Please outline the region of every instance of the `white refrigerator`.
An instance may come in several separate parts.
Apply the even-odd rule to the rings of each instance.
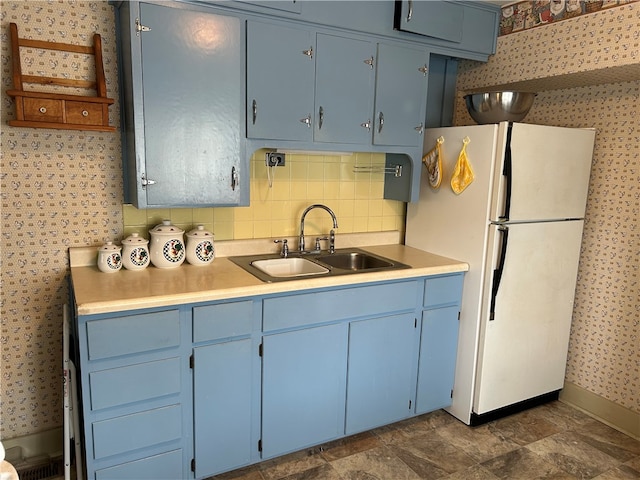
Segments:
[[[595,133],[594,129],[579,129],[504,122],[499,124],[429,129],[425,133],[425,152],[431,149],[440,137],[445,142],[441,144],[443,175],[439,188],[433,189],[423,168],[419,201],[407,205],[406,245],[467,262],[470,266],[464,281],[454,388],[450,413],[467,424],[478,424],[554,395],[563,387],[585,211],[589,184]],[[474,179],[459,195],[453,192],[449,182],[466,137],[466,156],[474,173]]]

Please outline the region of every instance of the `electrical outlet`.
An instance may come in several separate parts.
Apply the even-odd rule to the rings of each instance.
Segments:
[[[265,156],[265,166],[285,166],[285,154],[276,152],[267,152]]]

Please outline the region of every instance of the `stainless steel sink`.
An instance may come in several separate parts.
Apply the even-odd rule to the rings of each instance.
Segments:
[[[289,257],[283,258],[277,254],[269,254],[229,257],[230,260],[258,278],[266,282],[272,282],[287,281],[318,276],[333,276],[410,268],[409,266],[378,255],[373,254],[357,248],[337,249],[335,253],[321,252],[304,253],[292,252]]]
[[[300,277],[304,276],[324,274],[328,273],[329,269],[322,266],[312,261],[299,257],[291,257],[289,258],[277,258],[258,260],[251,262],[251,265],[269,276],[277,278]]]
[[[375,256],[367,253],[355,252],[346,252],[342,253],[337,253],[318,256],[316,259],[317,261],[336,268],[354,271],[358,271],[393,267],[394,263],[392,261]]]

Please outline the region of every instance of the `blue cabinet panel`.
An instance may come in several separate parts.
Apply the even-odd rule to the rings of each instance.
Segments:
[[[168,395],[179,394],[181,390],[181,374],[180,357],[167,359],[93,372],[89,374],[91,405],[92,410],[97,410],[155,398]]]
[[[165,453],[148,457],[143,459],[122,464],[102,469],[96,471],[95,476],[95,480],[174,480],[183,478],[182,451],[178,449]]]
[[[254,301],[250,301],[219,303],[221,304],[202,306],[193,308],[193,341],[198,342],[221,339],[250,334],[252,330],[254,307]]]
[[[425,119],[429,56],[429,52],[423,48],[417,48],[379,43],[378,48],[376,75],[376,88],[374,130],[373,142],[377,145],[398,145],[415,147],[423,145],[423,129]]]
[[[318,33],[317,38],[315,120],[314,129],[314,141],[325,142],[370,145],[372,138],[372,119],[375,78],[375,61],[376,57],[375,44],[370,41]]]
[[[378,315],[388,312],[393,312],[415,308],[417,297],[418,282],[413,281],[385,284],[333,290],[265,299],[263,306],[263,330],[267,331],[359,317]]]
[[[251,460],[251,452],[257,450],[257,444],[252,445],[252,396],[253,380],[251,339],[247,339],[194,348],[194,417],[195,439],[196,477],[208,476],[248,464]]]
[[[464,277],[461,273],[456,275],[452,275],[439,277],[427,278],[425,282],[424,301],[423,303],[424,307],[431,307],[452,304],[458,304],[461,300],[462,290]]]
[[[347,325],[343,323],[266,336],[263,339],[262,443],[264,459],[336,438],[344,434],[347,356]]]
[[[413,313],[351,322],[349,334],[348,381],[346,419],[346,434],[348,435],[400,420],[411,415],[413,394],[415,386],[415,372],[418,332]]]
[[[175,440],[179,440],[182,436],[182,413],[180,404],[168,406],[96,422],[92,423],[93,437],[93,457],[98,459]]]
[[[90,360],[104,359],[128,354],[148,352],[165,348],[178,346],[180,342],[180,331],[179,310],[174,310],[89,321],[86,326],[88,356]]]
[[[248,21],[247,29],[247,137],[280,140],[311,141],[313,134],[312,123],[314,107],[315,37],[311,30],[276,24],[253,21]],[[309,117],[309,123],[300,122]]]
[[[416,408],[416,413],[419,414],[446,407],[451,405],[453,384],[454,380],[459,326],[458,315],[459,310],[458,306],[443,308],[425,311],[422,320],[421,346],[419,363]]]

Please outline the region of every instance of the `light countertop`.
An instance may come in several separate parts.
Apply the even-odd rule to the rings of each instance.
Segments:
[[[185,263],[178,268],[162,269],[152,266],[140,271],[121,270],[115,273],[103,273],[93,264],[75,267],[72,259],[71,275],[78,315],[90,315],[137,309],[168,306],[200,302],[296,291],[335,286],[345,286],[363,283],[413,278],[432,275],[467,271],[469,264],[398,244],[387,245],[359,246],[363,250],[409,265],[410,269],[361,273],[329,277],[307,277],[295,280],[272,283],[263,282],[226,258],[217,256],[211,264],[204,266],[195,266]]]

